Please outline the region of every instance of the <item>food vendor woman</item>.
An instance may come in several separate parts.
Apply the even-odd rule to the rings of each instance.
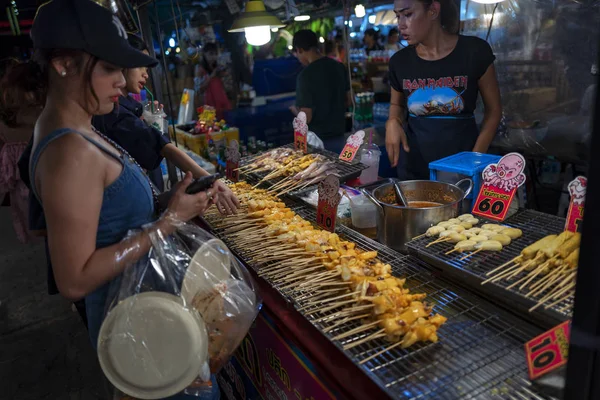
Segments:
[[[453,0],[395,0],[394,9],[402,37],[410,46],[396,53],[390,60],[389,69],[391,88],[391,102],[389,116],[386,126],[386,148],[392,166],[396,166],[400,180],[429,179],[428,163],[464,151],[486,152],[494,136],[501,117],[501,102],[494,64],[495,57],[489,44],[484,40],[474,37],[458,35],[459,12]],[[479,130],[474,117],[474,112],[479,92],[482,98],[485,110],[483,121]]]

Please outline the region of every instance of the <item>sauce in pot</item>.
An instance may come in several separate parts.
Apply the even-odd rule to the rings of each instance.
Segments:
[[[441,203],[425,201],[408,201],[408,206],[412,208],[424,208],[437,207],[442,205]]]

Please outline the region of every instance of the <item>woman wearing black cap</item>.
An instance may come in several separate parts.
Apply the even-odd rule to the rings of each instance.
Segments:
[[[62,295],[72,300],[85,298],[89,333],[95,348],[106,305],[109,284],[128,267],[147,253],[151,245],[147,230],[159,229],[167,234],[174,231],[174,221],[187,221],[202,213],[217,200],[218,194],[212,189],[193,195],[186,194],[185,189],[193,180],[189,173],[176,190],[163,217],[155,221],[153,192],[147,178],[141,169],[122,148],[91,126],[92,115],[111,113],[125,85],[122,69],[154,65],[156,60],[130,47],[127,42],[127,34],[117,18],[107,10],[88,0],[54,0],[39,8],[32,30],[36,59],[46,80],[47,94],[45,106],[35,126],[33,148],[30,165],[32,191],[43,207],[54,277]],[[152,222],[151,226],[142,233],[123,239],[129,230],[139,228]],[[218,390],[215,386],[210,398],[218,398]]]
[[[429,163],[462,151],[486,152],[494,136],[501,117],[501,106],[499,88],[493,63],[495,58],[488,43],[478,38],[458,35],[458,10],[453,0],[396,0],[394,6],[401,34],[410,46],[397,52],[389,62],[389,75],[392,88],[389,118],[386,124],[386,147],[391,164],[398,167],[398,175],[401,180],[429,178]],[[485,110],[483,121],[479,130],[473,114],[479,93],[482,97]]]
[[[162,173],[159,166],[164,157],[177,166],[180,170],[192,173],[195,179],[210,174],[202,168],[188,155],[170,142],[168,138],[155,128],[148,125],[141,120],[143,106],[128,94],[140,94],[145,85],[148,78],[147,67],[125,69],[124,74],[126,85],[122,88],[117,106],[108,114],[94,116],[92,120],[93,126],[124,148],[143,168],[147,170],[154,183],[162,190]],[[228,186],[218,180],[213,187],[220,193],[216,205],[220,212],[227,214],[234,213],[240,203]],[[129,44],[134,48],[148,55],[148,48],[144,41],[131,33],[128,37]],[[158,172],[153,176],[152,171]]]

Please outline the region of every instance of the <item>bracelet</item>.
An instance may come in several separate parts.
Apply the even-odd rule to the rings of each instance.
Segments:
[[[401,107],[402,107],[402,105],[398,103],[394,103],[390,102],[390,105]]]

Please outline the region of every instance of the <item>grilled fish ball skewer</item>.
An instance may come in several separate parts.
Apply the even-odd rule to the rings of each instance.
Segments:
[[[499,232],[507,228],[507,227],[496,224],[484,224],[482,227],[482,229],[486,230],[490,230],[494,232]]]
[[[433,226],[428,229],[425,234],[428,237],[438,236],[438,235],[446,230],[444,227],[438,226]]]
[[[501,251],[503,247],[501,243],[499,241],[491,240],[490,240],[478,243],[475,247],[476,250],[489,251]]]
[[[463,214],[457,217],[460,221],[462,221],[469,220],[474,218],[472,214]]]
[[[477,242],[470,240],[464,240],[459,242],[454,246],[454,250],[459,252],[472,251],[474,250],[476,245],[477,245]]]
[[[448,242],[452,243],[456,243],[467,240],[466,236],[462,234],[454,232],[447,236]]]
[[[466,229],[471,229],[473,225],[474,224],[472,224],[467,221],[461,221],[458,225],[462,226]]]
[[[479,234],[480,235],[489,237],[494,235],[498,233],[497,232],[486,229],[482,229]]]
[[[471,219],[467,219],[462,222],[466,222],[469,223],[474,226],[475,225],[479,223],[479,220],[476,218],[469,218]]]
[[[579,256],[580,250],[581,249],[577,248],[570,254],[568,256],[564,261],[564,263],[568,265],[570,269],[574,269],[577,267],[578,263]]]
[[[469,229],[468,228],[468,232],[473,234],[476,235],[481,234],[479,233],[483,230],[480,228],[475,228],[477,227]]]
[[[480,243],[489,240],[489,238],[488,236],[480,235],[474,235],[476,236],[472,236],[469,240],[473,241],[477,243]]]
[[[449,222],[453,224],[459,224],[461,221],[457,218],[452,218],[447,221],[448,222]]]
[[[502,234],[497,234],[490,237],[489,240],[496,241],[500,242],[503,246],[507,246],[508,245],[511,243],[511,239],[508,235]]]
[[[457,225],[452,225],[446,229],[448,230],[456,232],[461,233],[465,231],[465,229],[463,226],[456,224]]]
[[[522,236],[523,233],[522,230],[521,230],[517,228],[508,228],[501,230],[499,233],[510,237],[513,240],[518,238]]]
[[[439,223],[436,225],[442,227],[446,229],[452,225],[454,225],[454,224],[448,221],[443,221]]]

